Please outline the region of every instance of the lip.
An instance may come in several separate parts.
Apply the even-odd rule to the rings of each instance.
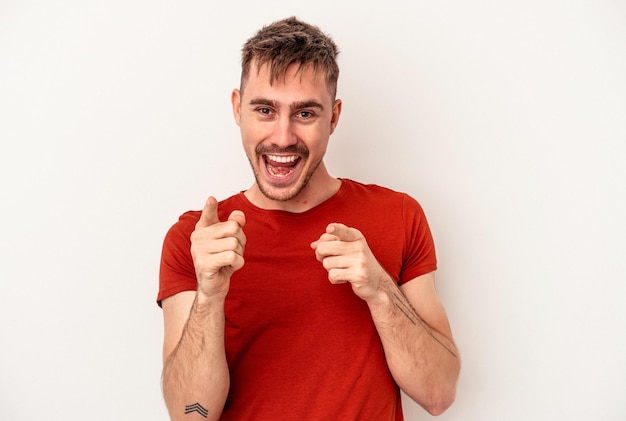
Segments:
[[[267,180],[270,184],[277,187],[281,187],[289,185],[298,178],[304,161],[302,156],[294,154],[261,154],[259,159]]]

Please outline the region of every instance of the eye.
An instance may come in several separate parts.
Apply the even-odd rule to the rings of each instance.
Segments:
[[[261,107],[257,109],[258,112],[264,115],[270,115],[271,113],[271,109],[266,107]]]
[[[313,117],[313,113],[310,111],[300,111],[297,113],[297,117],[303,119],[308,119],[312,117]]]

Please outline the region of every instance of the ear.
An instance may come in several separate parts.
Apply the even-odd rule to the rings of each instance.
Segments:
[[[239,89],[234,89],[231,94],[231,101],[233,113],[235,120],[237,125],[240,125],[241,113],[241,93]]]
[[[340,99],[336,99],[334,104],[330,123],[331,125],[330,129],[330,133],[331,135],[334,131],[338,123],[342,108],[342,102]]]

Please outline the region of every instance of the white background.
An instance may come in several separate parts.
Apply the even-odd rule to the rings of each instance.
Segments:
[[[342,50],[339,94],[345,110],[328,152],[327,163],[333,175],[381,184],[410,193],[425,207],[435,238],[439,256],[438,286],[464,360],[456,402],[440,420],[626,420],[626,258],[626,3],[617,0],[443,1],[384,1],[380,5],[322,0],[309,2],[127,0],[85,1],[0,0],[0,420],[167,420],[160,392],[162,320],[155,302],[161,244],[165,232],[183,211],[200,208],[209,194],[222,198],[251,186],[252,179],[231,114],[229,96],[239,80],[239,51],[242,43],[262,25],[292,14],[316,24],[334,37]],[[431,419],[417,404],[404,400],[407,420]]]

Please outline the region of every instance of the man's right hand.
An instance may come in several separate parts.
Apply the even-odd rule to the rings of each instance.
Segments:
[[[233,273],[244,265],[243,257],[246,239],[243,229],[245,222],[245,214],[241,211],[235,210],[229,215],[228,220],[223,222],[219,222],[217,200],[213,197],[209,197],[202,211],[201,217],[197,223],[194,231],[191,235],[191,249],[198,285],[198,293],[207,298],[225,297],[229,289],[230,278]]]

